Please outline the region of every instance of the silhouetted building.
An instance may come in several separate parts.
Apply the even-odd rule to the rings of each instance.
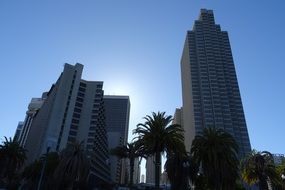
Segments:
[[[83,65],[79,64],[74,65],[65,64],[64,69],[57,81],[45,95],[45,99],[39,109],[35,114],[30,125],[25,144],[25,148],[28,150],[27,155],[27,162],[30,163],[46,152],[48,147],[53,151],[60,151],[65,148],[68,144],[75,142],[84,142],[83,145],[88,157],[91,161],[91,171],[89,177],[91,186],[95,186],[110,181],[109,155],[107,137],[106,133],[105,114],[103,96],[103,82],[93,81],[88,81],[81,79]]]
[[[22,131],[24,122],[21,121],[19,122],[18,123],[15,134],[13,140],[15,141],[19,141],[20,136]]]
[[[155,184],[155,157],[153,156],[149,156],[146,160],[146,183],[149,184]],[[160,172],[160,176],[161,174],[161,166],[159,170]]]
[[[276,166],[281,165],[284,161],[285,163],[285,159],[284,154],[272,154],[274,162],[274,163]]]
[[[31,101],[28,106],[28,110],[27,110],[25,119],[23,123],[22,129],[17,140],[21,146],[25,148],[26,143],[28,135],[29,135],[30,129],[32,123],[34,118],[41,107],[45,99],[46,95],[46,93],[43,93],[42,98],[32,98]]]
[[[109,150],[119,146],[127,145],[128,135],[129,124],[130,104],[129,96],[116,96],[104,95],[104,101],[106,121],[106,127],[108,138]],[[110,162],[111,180],[116,183],[123,183],[128,180],[124,177],[128,176],[126,168],[127,167],[125,159],[120,159],[116,156],[112,155],[110,157]]]
[[[215,24],[214,15],[212,10],[202,9],[198,20],[196,20],[193,29],[187,32],[186,39],[181,60],[182,86],[183,107],[182,122],[185,132],[185,144],[188,152],[190,150],[192,141],[197,134],[201,134],[205,127],[211,127],[222,128],[234,137],[239,147],[239,153],[241,157],[252,150],[250,144],[246,123],[238,85],[231,49],[227,31],[221,31],[220,25]]]
[[[140,173],[141,175],[140,160],[142,158],[136,158],[134,162],[134,170],[133,183],[135,184],[139,184],[140,182]]]

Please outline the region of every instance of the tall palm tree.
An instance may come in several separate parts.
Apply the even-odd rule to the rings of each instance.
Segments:
[[[0,146],[0,179],[5,180],[9,184],[13,178],[14,178],[17,171],[21,168],[24,163],[26,159],[26,150],[19,145],[19,144],[16,140],[12,140],[12,138],[9,138],[9,140],[6,136],[5,139]]]
[[[259,152],[255,150],[253,150],[242,162],[241,166],[242,176],[243,180],[250,185],[257,184],[259,185],[259,189],[262,190],[267,190],[269,189],[268,185],[271,183],[275,184],[279,183],[280,177],[277,173],[275,167],[272,154],[269,152],[265,151]]]
[[[183,130],[181,126],[174,124],[170,125],[172,120],[172,116],[165,115],[165,112],[161,112],[155,113],[153,111],[152,116],[146,115],[148,116],[144,117],[145,121],[144,123],[139,123],[134,131],[134,134],[138,134],[137,140],[141,143],[146,153],[150,154],[154,154],[155,160],[155,189],[159,189],[160,170],[161,164],[161,153],[165,152],[169,152],[173,151],[182,152],[184,151],[184,141]]]
[[[203,171],[203,175],[207,178],[208,185],[212,188],[217,190],[226,189],[234,189],[236,180],[238,177],[238,157],[237,159],[238,146],[232,136],[221,129],[211,128],[205,128],[202,134],[196,136],[192,143],[191,152],[196,163],[200,165]]]
[[[125,146],[119,146],[113,149],[110,150],[111,154],[116,156],[120,158],[120,159],[125,158],[129,159],[130,163],[130,185],[132,188],[133,184],[134,164],[136,158],[143,157],[145,157],[140,145],[138,142],[134,142],[130,143],[126,143],[128,144]]]
[[[89,172],[90,166],[89,161],[83,149],[83,142],[79,143],[75,142],[73,143],[68,145],[60,154],[60,160],[58,165],[54,173],[54,179],[58,181],[59,183],[59,188],[63,188],[67,185],[70,189],[71,188],[76,184],[83,183],[87,181],[87,179]]]

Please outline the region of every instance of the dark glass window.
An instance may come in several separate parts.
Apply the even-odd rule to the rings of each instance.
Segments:
[[[72,123],[78,124],[79,122],[80,121],[76,119],[72,119]]]
[[[84,93],[78,92],[78,96],[80,97],[84,97]]]
[[[82,87],[86,87],[86,83],[84,83],[80,82],[80,86]]]
[[[70,130],[69,134],[73,136],[76,136],[77,134],[77,132],[72,130]]]
[[[80,114],[74,113],[73,112],[73,117],[76,118],[80,118]]]
[[[86,89],[81,87],[79,87],[79,91],[84,92],[85,92]]]
[[[80,113],[81,113],[81,109],[77,108],[74,108],[74,111]]]
[[[82,104],[77,102],[76,102],[75,106],[80,107],[82,107]]]
[[[76,101],[81,102],[83,102],[83,98],[77,97]]]
[[[71,128],[72,129],[73,129],[77,130],[78,128],[78,126],[77,125],[73,125],[72,123]]]

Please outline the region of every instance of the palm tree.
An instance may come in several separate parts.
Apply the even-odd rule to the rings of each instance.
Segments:
[[[283,159],[282,163],[276,167],[277,172],[279,177],[281,177],[281,182],[280,180],[281,185],[283,188],[284,190],[285,188],[285,159]]]
[[[270,183],[277,184],[280,182],[280,178],[277,173],[275,167],[272,155],[270,152],[265,151],[261,152],[256,152],[258,151],[254,150],[242,161],[241,167],[242,175],[243,180],[250,185],[257,184],[258,182],[259,188],[261,190],[267,190],[270,188],[268,187]]]
[[[63,189],[65,185],[69,188],[73,188],[73,186],[77,184],[86,182],[89,172],[90,166],[89,161],[82,147],[83,146],[83,142],[79,143],[75,142],[73,143],[68,145],[60,154],[60,160],[58,165],[54,173],[54,179],[58,181],[59,183],[59,188]]]
[[[198,167],[193,161],[191,155],[190,155],[185,152],[186,153],[176,153],[168,154],[167,156],[167,160],[165,163],[165,169],[167,173],[168,178],[171,184],[171,189],[174,190],[184,190],[189,188],[189,181],[193,182],[191,183],[193,184],[196,180],[199,169],[199,165]]]
[[[128,158],[130,162],[130,185],[132,188],[133,184],[134,164],[136,158],[143,157],[145,157],[140,145],[138,142],[134,142],[130,143],[126,143],[128,144],[125,146],[119,146],[113,149],[110,150],[111,154],[116,156],[120,158],[120,159],[124,158]]]
[[[144,123],[139,123],[133,133],[140,135],[136,138],[143,146],[144,151],[148,154],[154,154],[155,160],[155,189],[159,189],[160,170],[161,162],[161,153],[165,152],[173,152],[171,151],[183,152],[185,149],[184,145],[184,141],[183,130],[180,125],[172,124],[171,126],[170,124],[172,120],[172,116],[165,115],[165,112],[161,112],[155,113],[153,111],[152,116],[146,115],[148,116],[144,117],[145,121]]]
[[[0,146],[0,178],[5,180],[8,185],[12,182],[13,178],[15,178],[16,172],[21,168],[24,163],[26,159],[26,150],[20,146],[18,142],[16,140],[12,140],[12,138],[9,138],[9,140],[6,136],[5,139]]]
[[[210,128],[204,128],[202,135],[197,135],[192,143],[191,152],[196,163],[200,165],[202,169],[203,173],[207,180],[209,186],[214,189],[218,190],[225,189],[234,189],[236,180],[238,177],[238,159],[237,157],[238,147],[233,137],[222,129]]]
[[[24,170],[22,174],[22,177],[25,181],[24,187],[30,189],[35,189],[38,184],[38,183],[43,165],[46,159],[46,166],[43,178],[43,184],[42,189],[46,189],[50,188],[51,184],[53,181],[53,174],[59,163],[59,156],[57,152],[50,152],[50,153],[42,155],[39,160],[35,160],[32,164],[28,165]]]

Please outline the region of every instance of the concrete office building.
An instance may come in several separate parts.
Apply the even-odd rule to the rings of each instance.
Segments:
[[[285,163],[285,159],[284,154],[272,154],[274,162],[274,163],[276,166],[281,165],[284,161]]]
[[[172,124],[177,124],[182,125],[183,119],[183,109],[181,108],[176,108],[173,118]]]
[[[155,160],[154,156],[149,156],[146,160],[146,183],[149,184],[155,184]]]
[[[128,137],[129,122],[130,106],[130,101],[129,96],[116,96],[104,95],[104,102],[106,121],[106,127],[108,139],[109,149],[112,149],[119,146],[127,145]],[[127,160],[123,159],[120,159],[116,156],[110,155],[110,162],[111,180],[116,183],[123,183],[128,180],[127,168]]]
[[[139,184],[140,182],[140,173],[141,175],[140,160],[142,158],[136,158],[134,162],[134,167],[133,182],[135,184]]]
[[[64,69],[57,81],[45,95],[45,99],[41,107],[36,114],[32,121],[25,145],[25,147],[28,151],[27,153],[28,163],[32,162],[42,154],[46,152],[48,147],[53,151],[60,151],[65,148],[68,144],[76,141],[79,142],[83,142],[83,145],[91,162],[91,172],[89,176],[92,187],[102,182],[110,182],[110,174],[107,135],[106,136],[103,94],[103,82],[92,81],[88,81],[81,79],[83,69],[83,65],[79,64],[74,65],[65,64]]]
[[[22,121],[18,122],[18,123],[15,134],[13,140],[15,141],[19,141],[20,135],[21,135],[24,123],[25,122]]]
[[[202,9],[198,20],[196,20],[193,29],[187,32],[186,39],[181,60],[182,86],[183,109],[182,122],[185,132],[185,144],[188,152],[190,150],[192,141],[196,135],[201,133],[205,127],[211,127],[222,128],[234,137],[239,146],[239,153],[240,157],[251,151],[250,143],[246,123],[242,104],[239,89],[236,73],[229,40],[227,32],[221,30],[220,25],[215,24],[214,15],[212,10]]]
[[[18,137],[17,140],[21,146],[25,148],[25,146],[29,132],[30,132],[30,128],[34,118],[41,107],[45,99],[46,93],[43,93],[42,98],[32,98],[32,99],[28,106],[28,111],[27,109],[25,120],[24,120],[21,132]]]

